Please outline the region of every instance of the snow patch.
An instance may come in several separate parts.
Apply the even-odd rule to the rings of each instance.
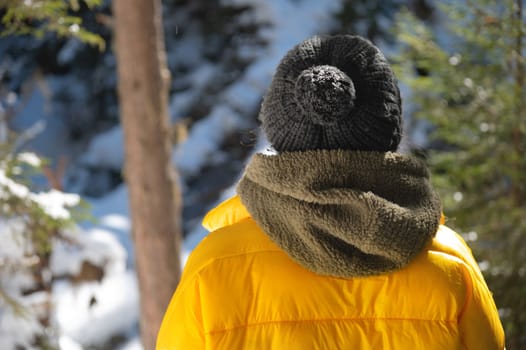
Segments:
[[[86,283],[76,286],[66,282],[55,283],[53,293],[56,310],[56,320],[62,334],[73,339],[83,346],[94,345],[101,345],[117,334],[125,334],[136,325],[139,315],[139,300],[136,276],[132,270],[107,276],[100,282]]]
[[[203,166],[213,160],[214,156],[218,155],[218,149],[225,135],[235,130],[240,121],[237,113],[232,110],[227,106],[221,106],[214,108],[209,117],[195,123],[191,130],[188,138],[182,143],[177,146],[173,155],[173,161],[176,165],[179,172],[183,177],[195,176]]]
[[[121,126],[117,126],[94,137],[90,143],[86,152],[81,160],[84,164],[94,166],[106,168],[114,170],[118,170],[122,169],[124,162],[124,140],[123,131]]]

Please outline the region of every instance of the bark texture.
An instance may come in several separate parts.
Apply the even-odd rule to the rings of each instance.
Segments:
[[[136,267],[139,282],[141,318],[140,325],[142,342],[146,350],[154,350],[158,330],[170,298],[177,285],[180,275],[180,262],[179,258],[180,240],[181,197],[178,189],[174,170],[171,165],[171,147],[169,139],[168,98],[168,90],[170,75],[167,69],[161,19],[161,0],[113,0],[115,45],[118,67],[118,89],[120,104],[121,122],[124,130],[125,148],[125,176],[129,189],[129,200],[132,220]]]

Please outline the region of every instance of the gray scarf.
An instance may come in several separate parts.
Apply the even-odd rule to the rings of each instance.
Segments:
[[[316,273],[338,277],[365,276],[379,274],[401,268],[410,262],[434,236],[439,224],[441,213],[440,200],[431,187],[426,166],[418,159],[396,153],[367,152],[336,150],[317,150],[313,151],[282,153],[278,155],[256,154],[249,163],[237,189],[242,202],[256,222],[271,239],[299,264]]]

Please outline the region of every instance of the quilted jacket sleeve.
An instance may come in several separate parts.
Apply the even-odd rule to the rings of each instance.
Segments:
[[[167,309],[158,335],[156,349],[159,350],[172,350],[201,349],[205,349],[204,338],[204,334],[202,324],[201,309],[198,276],[193,275],[190,280],[185,280],[184,276]]]
[[[468,286],[467,299],[462,313],[459,320],[460,333],[465,347],[470,350],[501,350],[505,348],[504,333],[499,317],[498,312],[491,293],[488,288],[477,266],[466,266],[465,273]]]

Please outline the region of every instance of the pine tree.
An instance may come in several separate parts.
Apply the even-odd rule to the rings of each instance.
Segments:
[[[53,317],[52,283],[55,277],[51,268],[53,249],[58,242],[74,245],[71,233],[76,230],[75,223],[86,217],[80,207],[81,201],[79,195],[63,193],[56,188],[35,184],[33,180],[46,175],[46,161],[34,153],[20,152],[22,147],[37,131],[39,124],[18,135],[9,131],[8,123],[14,112],[12,84],[8,84],[13,72],[8,66],[7,72],[0,68],[0,236],[2,247],[0,251],[0,315],[2,319],[0,326],[0,342],[5,348],[27,349],[31,348],[50,349],[58,348],[58,333]],[[102,38],[83,27],[81,18],[68,12],[79,10],[79,1],[30,1],[0,0],[0,15],[3,26],[0,30],[0,35],[13,37],[24,36],[25,42],[41,38],[47,33],[53,33],[60,37],[68,37],[103,48],[105,43]],[[99,4],[101,0],[91,0],[83,3],[89,8]],[[61,187],[58,180],[55,185]]]
[[[25,349],[32,348],[51,349],[56,347],[58,342],[56,325],[52,319],[52,283],[54,277],[50,265],[54,243],[70,241],[69,233],[80,213],[79,208],[80,196],[72,194],[66,194],[56,190],[41,191],[30,182],[37,175],[42,173],[43,160],[33,153],[17,152],[13,142],[5,142],[0,145],[0,239],[2,243],[0,250],[0,311],[3,321],[0,325],[0,344],[9,348]]]
[[[429,122],[430,138],[427,155],[432,170],[434,183],[441,195],[448,224],[464,234],[473,249],[495,298],[507,335],[508,349],[526,348],[526,266],[523,261],[526,254],[526,140],[525,38],[526,30],[522,0],[490,0],[474,1],[466,0],[442,6],[449,24],[448,31],[438,34],[406,13],[399,18],[397,36],[403,47],[397,66],[398,74],[412,89],[411,102],[414,116]]]

